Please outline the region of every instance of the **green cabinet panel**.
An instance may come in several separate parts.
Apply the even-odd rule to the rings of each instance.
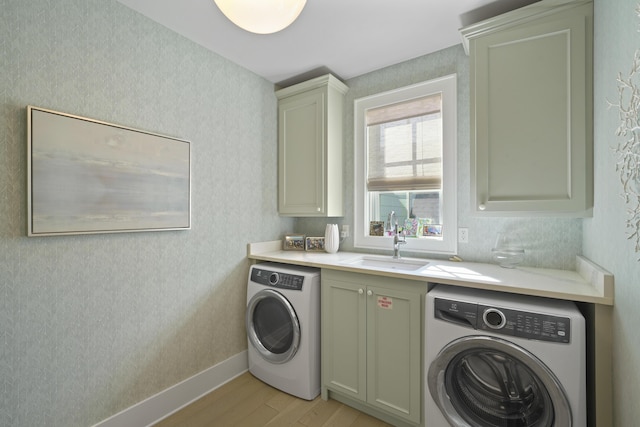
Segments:
[[[593,4],[584,0],[563,2],[544,0],[461,30],[468,45],[471,79],[471,208],[479,213],[561,214],[569,216],[588,216],[593,203],[593,149],[592,86]]]
[[[343,216],[342,169],[342,120],[344,96],[348,88],[333,75],[328,75],[279,90],[275,93],[279,100],[278,111],[278,160],[279,184],[278,207],[280,215],[287,216],[312,217]]]
[[[426,292],[426,283],[328,270],[322,270],[322,376],[323,388],[361,402],[371,407],[411,424],[419,424],[421,420],[422,378],[422,331],[423,299]]]
[[[361,284],[323,278],[322,291],[322,313],[323,359],[324,382],[333,389],[360,400],[366,401],[366,301],[363,295],[363,285]]]
[[[377,287],[369,287],[366,292],[367,306],[367,400],[373,405],[396,415],[416,422],[420,422],[421,346],[421,292],[401,292],[393,289],[393,280],[387,288]]]
[[[324,173],[323,168],[324,162],[322,148],[323,130],[322,126],[324,106],[326,102],[323,91],[319,89],[300,95],[293,96],[284,100],[279,103],[280,144],[279,149],[280,206],[281,213],[293,212],[299,214],[308,213],[315,214],[324,210],[323,190]]]

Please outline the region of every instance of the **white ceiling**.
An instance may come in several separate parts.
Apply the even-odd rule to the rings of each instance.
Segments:
[[[538,0],[309,0],[299,17],[290,27],[272,35],[259,35],[247,32],[232,24],[220,11],[212,0],[117,0],[121,3],[276,84],[286,85],[329,72],[344,80],[378,69],[452,46],[462,41],[458,29],[464,26],[531,3]]]

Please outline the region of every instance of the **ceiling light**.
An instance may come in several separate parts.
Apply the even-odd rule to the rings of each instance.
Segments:
[[[228,19],[241,28],[247,31],[259,34],[268,34],[277,32],[285,28],[295,21],[306,4],[306,0],[214,0],[218,7]]]

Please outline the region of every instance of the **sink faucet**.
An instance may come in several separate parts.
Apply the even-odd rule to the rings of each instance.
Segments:
[[[398,229],[398,225],[395,213],[396,212],[392,211],[388,216],[388,227],[394,237],[393,242],[393,259],[400,259],[400,244],[406,244],[405,235],[399,236]]]
[[[405,244],[408,242],[406,242],[404,234],[403,233],[400,239],[398,232],[398,228],[397,221],[394,228],[394,237],[393,244],[394,242],[393,253],[393,258],[395,259],[399,259],[400,257],[400,246],[401,244]]]

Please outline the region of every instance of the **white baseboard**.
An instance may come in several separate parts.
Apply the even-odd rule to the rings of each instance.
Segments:
[[[230,358],[152,396],[93,426],[94,427],[119,427],[123,426],[140,427],[150,426],[156,423],[245,372],[249,369],[246,350]]]

